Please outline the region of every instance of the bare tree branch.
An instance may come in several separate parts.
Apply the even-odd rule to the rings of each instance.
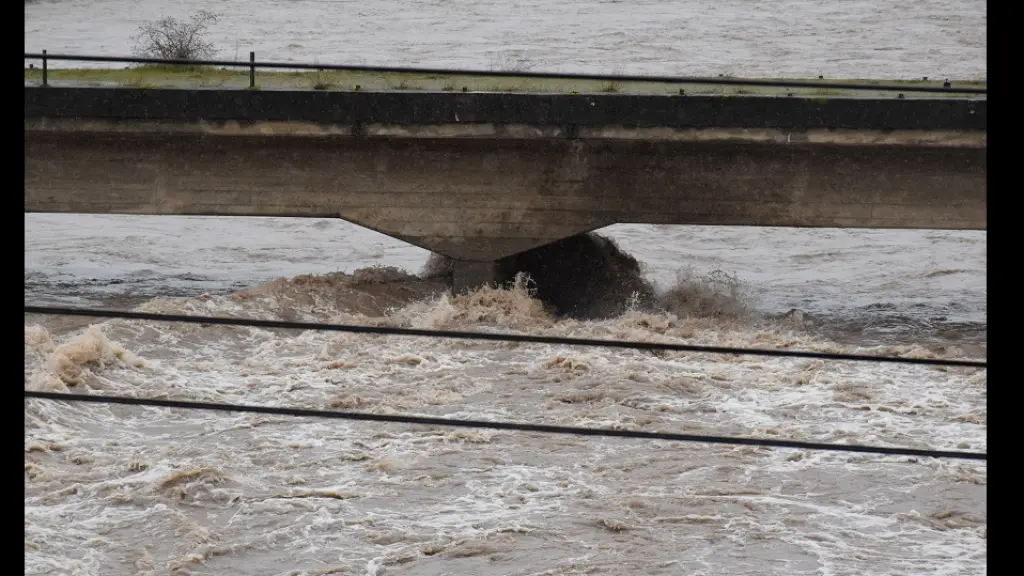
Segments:
[[[218,21],[219,17],[216,13],[203,10],[194,14],[186,21],[180,21],[174,18],[166,17],[140,27],[137,34],[133,39],[135,43],[134,52],[140,56],[170,59],[199,60],[213,58],[217,51],[213,43],[203,40],[210,25]]]

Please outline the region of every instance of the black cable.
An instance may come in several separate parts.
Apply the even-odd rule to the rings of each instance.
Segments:
[[[868,453],[901,456],[913,456],[987,461],[987,453],[982,453],[821,443],[797,441],[665,433],[534,424],[441,418],[435,417],[362,413],[230,404],[135,398],[129,397],[32,391],[26,390],[25,397],[50,400],[220,411],[243,412],[285,416],[327,418],[336,419],[454,427],[511,430],[555,434],[630,438],[718,444],[741,445],[814,450]]]
[[[987,88],[961,88],[907,85],[863,84],[788,80],[759,80],[753,79],[656,76],[632,76],[578,73],[559,73],[547,72],[463,70],[425,68],[410,68],[379,66],[337,65],[310,63],[232,61],[228,60],[193,60],[135,57],[98,56],[55,54],[25,53],[25,59],[61,61],[101,62],[193,66],[220,66],[225,67],[348,71],[381,74],[453,75],[464,76],[580,80],[683,84],[760,86],[767,87],[833,89],[937,93],[987,94]]]
[[[25,314],[36,314],[115,318],[164,322],[242,326],[276,329],[307,330],[316,330],[383,335],[393,335],[545,344],[643,350],[647,351],[662,350],[719,354],[763,356],[912,364],[938,366],[951,366],[987,368],[987,361],[919,358],[828,353],[801,351],[743,348],[663,343],[622,341],[511,334],[401,328],[232,318],[148,313],[132,311],[25,305]]]

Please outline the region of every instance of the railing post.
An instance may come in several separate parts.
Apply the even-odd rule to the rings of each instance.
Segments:
[[[47,50],[43,49],[42,52],[42,86],[44,87],[48,85],[48,77],[47,54]]]
[[[250,56],[250,88],[255,88],[255,55],[254,51],[250,51],[249,58]]]

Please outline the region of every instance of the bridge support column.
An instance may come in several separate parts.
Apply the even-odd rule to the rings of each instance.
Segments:
[[[459,294],[475,290],[485,285],[492,286],[497,280],[497,262],[454,261],[453,268],[452,294]]]

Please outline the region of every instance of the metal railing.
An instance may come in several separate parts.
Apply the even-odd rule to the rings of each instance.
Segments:
[[[821,81],[747,79],[727,77],[632,76],[600,74],[485,70],[469,70],[376,66],[345,65],[293,62],[256,62],[255,52],[250,51],[248,61],[221,60],[199,60],[59,54],[49,54],[45,49],[38,53],[25,53],[25,60],[42,60],[42,86],[48,86],[48,61],[94,62],[180,66],[186,67],[217,66],[224,68],[247,68],[249,72],[249,88],[256,88],[256,69],[274,69],[357,72],[380,74],[411,74],[445,76],[463,76],[538,79],[581,80],[620,83],[646,83],[741,86],[786,88],[835,89],[858,91],[907,92],[987,95],[987,88],[955,87],[947,79],[941,87],[935,86],[829,82]]]

